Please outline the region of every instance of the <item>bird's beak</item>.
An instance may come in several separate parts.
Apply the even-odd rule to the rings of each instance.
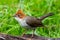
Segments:
[[[13,15],[13,17],[16,17],[16,15]]]

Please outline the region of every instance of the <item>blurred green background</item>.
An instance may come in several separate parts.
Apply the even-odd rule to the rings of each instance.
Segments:
[[[54,14],[54,15],[43,20],[44,25],[49,27],[47,28],[49,29],[45,28],[44,29],[42,28],[37,28],[35,32],[35,34],[41,36],[50,37],[57,38],[55,37],[59,38],[60,36],[60,0],[0,0],[0,32],[3,33],[4,33],[16,36],[18,35],[22,35],[23,34],[25,29],[21,27],[20,26],[16,20],[15,21],[14,17],[12,17],[17,11],[17,10],[21,8],[21,9],[25,11],[23,12],[27,15],[37,17],[37,18],[41,16],[50,12],[53,12]],[[29,32],[28,30],[26,34],[31,34],[32,32],[32,30],[29,30]]]

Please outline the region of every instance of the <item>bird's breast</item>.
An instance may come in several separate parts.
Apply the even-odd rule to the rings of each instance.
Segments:
[[[15,18],[19,23],[22,27],[26,27],[29,28],[29,25],[27,24],[25,19]]]

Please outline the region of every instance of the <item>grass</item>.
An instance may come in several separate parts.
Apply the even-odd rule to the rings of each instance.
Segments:
[[[16,20],[12,17],[16,12],[18,9],[19,8],[20,10],[20,6],[22,6],[21,9],[25,11],[23,12],[27,15],[37,17],[37,18],[49,12],[53,12],[54,14],[54,15],[43,20],[44,25],[48,26],[48,30],[47,28],[42,29],[44,28],[37,28],[36,31],[36,35],[38,35],[48,37],[59,38],[60,36],[60,0],[36,0],[38,1],[34,0],[28,0],[20,1],[23,3],[19,3],[21,2],[18,0],[13,0],[15,1],[9,0],[10,1],[7,0],[3,1],[5,0],[1,0],[0,3],[0,32],[13,35],[22,35],[23,31],[24,33],[24,28],[20,27],[20,26]],[[30,30],[26,33],[30,34],[31,32],[31,30]]]

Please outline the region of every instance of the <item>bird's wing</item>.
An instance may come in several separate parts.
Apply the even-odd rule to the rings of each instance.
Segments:
[[[34,27],[42,26],[43,25],[41,21],[39,19],[29,16],[26,17],[26,22],[29,26]]]

